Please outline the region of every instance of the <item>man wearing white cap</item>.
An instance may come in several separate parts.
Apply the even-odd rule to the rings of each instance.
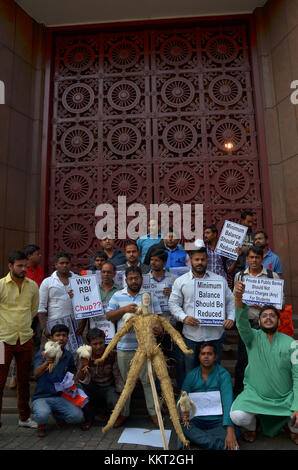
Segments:
[[[177,320],[183,322],[183,329],[182,333],[186,344],[188,348],[193,349],[194,353],[184,357],[185,365],[185,375],[189,372],[197,365],[198,351],[201,343],[208,341],[213,343],[217,349],[218,363],[221,361],[221,344],[223,340],[224,329],[230,329],[234,326],[235,312],[235,305],[233,295],[229,288],[226,280],[221,276],[207,270],[208,259],[206,248],[202,240],[196,240],[195,244],[196,249],[190,252],[191,264],[192,270],[176,279],[172,288],[172,292],[169,301],[169,307],[172,314]],[[201,326],[199,320],[195,318],[194,307],[194,278],[209,280],[219,280],[223,281],[224,288],[225,308],[225,319],[222,326]]]

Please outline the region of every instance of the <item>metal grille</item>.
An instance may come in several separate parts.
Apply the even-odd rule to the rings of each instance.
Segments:
[[[152,203],[204,204],[204,220],[206,224],[214,223],[220,229],[225,219],[238,221],[241,209],[254,209],[258,225],[262,226],[262,210],[256,133],[246,25],[227,27],[189,27],[185,29],[171,29],[147,30],[119,33],[77,34],[73,36],[56,36],[53,92],[49,219],[49,263],[51,267],[54,254],[61,249],[69,251],[73,257],[74,270],[89,265],[90,256],[100,247],[95,235],[95,209],[98,204],[109,203],[116,207],[118,196],[126,196],[128,203],[138,202],[148,207]]]

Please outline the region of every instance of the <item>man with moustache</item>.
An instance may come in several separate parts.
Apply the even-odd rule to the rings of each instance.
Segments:
[[[169,307],[172,314],[176,319],[184,324],[182,332],[185,343],[189,349],[195,352],[184,357],[185,365],[185,374],[189,373],[197,365],[198,351],[201,343],[208,341],[215,345],[217,352],[217,362],[220,363],[221,357],[221,344],[223,339],[224,329],[231,329],[234,325],[234,302],[233,295],[229,288],[225,279],[221,276],[207,270],[208,259],[206,249],[202,241],[202,247],[190,252],[191,262],[191,271],[181,276],[174,282],[169,300]],[[226,318],[221,326],[201,326],[199,320],[194,317],[194,279],[216,280],[220,280],[224,282],[225,310]]]
[[[248,306],[242,303],[242,297],[245,290],[244,282],[238,281],[234,289],[236,312],[236,322],[239,333],[246,347],[248,355],[248,364],[245,370],[243,393],[239,394],[233,403],[230,415],[233,423],[246,429],[242,437],[250,443],[256,440],[256,414],[261,424],[263,434],[271,437],[276,436],[283,426],[288,423],[288,430],[292,441],[298,445],[298,353],[297,344],[292,338],[277,331],[279,324],[279,312],[275,307],[268,305],[263,306],[259,313],[259,330],[252,328],[248,318]]]
[[[283,273],[282,268],[282,264],[279,256],[272,252],[268,244],[268,237],[267,233],[263,230],[257,230],[254,234],[254,246],[260,246],[263,250],[263,261],[262,263],[265,268],[277,273],[281,278]]]
[[[140,262],[139,257],[139,252],[137,243],[134,241],[128,241],[125,246],[125,251],[126,263],[121,265],[117,266],[117,270],[122,271],[126,270],[128,267],[133,266],[139,266],[144,274],[148,273],[149,271],[149,266],[146,265]]]
[[[97,328],[91,328],[86,335],[87,342],[92,348],[92,354],[90,360],[84,358],[80,358],[77,375],[77,379],[82,386],[84,391],[88,396],[89,400],[83,409],[85,420],[80,429],[87,431],[93,424],[96,414],[97,408],[105,406],[108,413],[112,412],[118,400],[124,386],[117,362],[117,354],[115,350],[112,351],[103,363],[95,364],[94,361],[102,356],[105,350],[105,332]],[[106,424],[108,416],[102,415],[98,417],[101,424]],[[113,426],[117,429],[119,421],[119,416]]]
[[[107,261],[111,262],[116,266],[122,265],[126,260],[124,253],[118,249],[114,246],[115,242],[111,235],[107,234],[102,237],[100,241],[104,252],[107,256]]]
[[[56,253],[55,262],[55,267],[56,269],[52,275],[44,279],[40,287],[40,299],[38,311],[40,325],[43,332],[42,343],[42,347],[50,336],[47,326],[47,321],[57,320],[61,323],[63,323],[62,318],[68,316],[74,317],[71,296],[70,277],[74,277],[76,276],[71,270],[71,257],[69,253],[64,251]]]
[[[200,365],[191,371],[187,376],[183,384],[182,390],[188,393],[200,393],[202,397],[205,393],[212,392],[218,392],[217,398],[222,407],[222,414],[218,415],[200,416],[193,417],[189,422],[189,427],[182,426],[185,437],[205,450],[235,450],[239,447],[234,427],[230,417],[230,412],[233,399],[232,382],[229,372],[216,363],[217,356],[216,352],[216,348],[213,344],[206,342],[201,345],[199,352],[199,361]],[[189,419],[189,412],[181,412],[181,420]]]
[[[37,427],[37,425],[30,417],[31,412],[29,404],[30,396],[30,389],[29,385],[30,373],[33,351],[33,331],[31,327],[32,321],[37,312],[39,298],[38,285],[33,280],[26,278],[27,265],[28,261],[24,252],[16,251],[9,256],[8,264],[9,272],[6,277],[0,279],[0,342],[4,342],[4,364],[0,364],[0,415],[1,417],[3,391],[7,379],[10,363],[14,357],[16,362],[19,419],[19,426],[32,427]]]
[[[279,279],[278,274],[263,267],[263,249],[259,246],[253,246],[248,249],[246,260],[248,266],[245,270],[238,272],[235,276],[235,284],[247,276],[252,276],[256,278],[272,278]],[[238,343],[238,350],[237,361],[235,369],[235,374],[234,395],[236,396],[243,391],[243,384],[244,372],[248,360],[246,348],[240,336]],[[248,307],[248,318],[252,328],[259,329],[259,314],[261,307],[256,304]]]
[[[125,271],[127,287],[115,293],[110,300],[106,313],[107,320],[117,323],[117,331],[124,325],[123,316],[127,313],[136,313],[137,309],[142,306],[142,282],[143,282],[141,269],[138,267],[130,267]],[[134,330],[132,330],[121,338],[117,345],[117,359],[122,378],[126,381],[131,362],[138,348],[138,344]],[[158,420],[156,414],[154,402],[149,378],[147,370],[147,364],[145,363],[140,373],[139,377],[143,386],[148,413],[152,422],[158,427]],[[130,397],[127,401],[117,422],[118,426],[122,425],[127,419],[130,413]],[[152,309],[154,314],[161,314],[161,309],[158,301],[154,295],[152,295]],[[162,333],[162,329],[158,326],[153,328],[153,333],[157,336]]]

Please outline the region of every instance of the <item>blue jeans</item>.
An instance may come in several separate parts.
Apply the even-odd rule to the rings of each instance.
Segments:
[[[192,354],[188,354],[184,356],[185,364],[185,376],[192,370],[199,365],[198,356],[200,345],[204,343],[202,342],[196,342],[191,340],[184,337],[184,341],[189,350],[190,349],[191,349],[195,352]],[[221,360],[221,345],[224,339],[225,335],[223,333],[222,337],[217,340],[216,340],[209,341],[207,342],[212,344],[216,347],[217,353],[217,363],[220,364]]]
[[[34,417],[37,424],[42,425],[47,424],[50,415],[53,411],[57,418],[73,424],[83,422],[83,414],[82,409],[72,403],[68,400],[60,396],[54,396],[56,397],[39,398],[35,399],[32,403],[32,408],[34,412]]]
[[[226,428],[222,424],[222,418],[209,420],[202,419],[198,417],[195,417],[189,421],[190,427],[187,429],[182,423],[181,425],[185,436],[189,441],[198,445],[206,450],[224,450],[225,445],[226,433]]]

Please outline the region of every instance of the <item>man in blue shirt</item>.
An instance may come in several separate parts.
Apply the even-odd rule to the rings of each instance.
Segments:
[[[161,250],[165,250],[168,255],[167,262],[164,269],[167,269],[173,267],[183,267],[190,264],[189,257],[184,249],[181,244],[178,243],[179,241],[176,234],[173,230],[173,228],[169,228],[169,231],[163,239],[158,243],[152,245],[147,252],[146,256],[144,260],[144,264],[150,264],[150,259],[153,251]]]
[[[137,244],[138,248],[141,258],[141,262],[145,264],[147,264],[144,262],[147,252],[151,246],[160,242],[162,238],[160,233],[158,230],[158,222],[153,219],[149,221],[148,228],[149,233],[141,237],[137,240]]]
[[[276,254],[272,252],[268,246],[268,237],[267,233],[263,230],[257,230],[254,234],[254,245],[259,246],[263,248],[263,260],[262,264],[265,268],[277,273],[281,277],[283,272],[282,269],[282,264],[280,258]]]
[[[74,359],[71,353],[65,349],[68,340],[69,328],[62,324],[56,324],[51,331],[51,340],[59,343],[63,352],[63,354],[56,366],[54,366],[51,373],[48,369],[49,365],[53,363],[54,359],[47,356],[44,352],[40,351],[36,354],[34,364],[34,375],[37,380],[36,388],[32,400],[32,406],[34,413],[36,422],[38,423],[38,437],[46,437],[46,427],[50,414],[54,413],[55,418],[60,426],[63,426],[65,422],[72,423],[80,423],[83,419],[83,412],[80,408],[61,396],[61,392],[57,392],[54,384],[62,382],[67,372],[75,373],[76,369]]]
[[[106,316],[107,320],[117,323],[117,331],[124,325],[123,316],[127,313],[136,313],[137,309],[142,306],[142,285],[143,281],[141,268],[132,266],[126,269],[126,279],[127,287],[113,294],[106,311]],[[134,329],[121,338],[117,345],[117,360],[123,381],[126,381],[130,366],[132,360],[138,347],[138,343]],[[141,370],[139,377],[143,386],[148,413],[153,423],[158,427],[158,420],[156,414],[154,402],[149,378],[146,363]],[[119,426],[123,424],[127,419],[130,413],[130,397],[126,403],[118,419]],[[161,307],[156,297],[152,293],[152,313],[157,314],[161,314]],[[160,335],[163,331],[157,326],[152,329],[156,336]]]
[[[233,423],[230,417],[230,412],[233,401],[233,394],[231,377],[228,371],[216,363],[217,356],[216,347],[211,343],[206,342],[201,345],[199,352],[199,359],[200,365],[194,369],[187,375],[183,384],[182,390],[188,393],[205,393],[218,391],[218,405],[222,407],[222,414],[211,416],[196,416],[189,421],[189,428],[183,425],[183,420],[187,420],[189,413],[187,412],[181,413],[182,425],[183,432],[187,439],[206,450],[235,450],[239,448]]]

